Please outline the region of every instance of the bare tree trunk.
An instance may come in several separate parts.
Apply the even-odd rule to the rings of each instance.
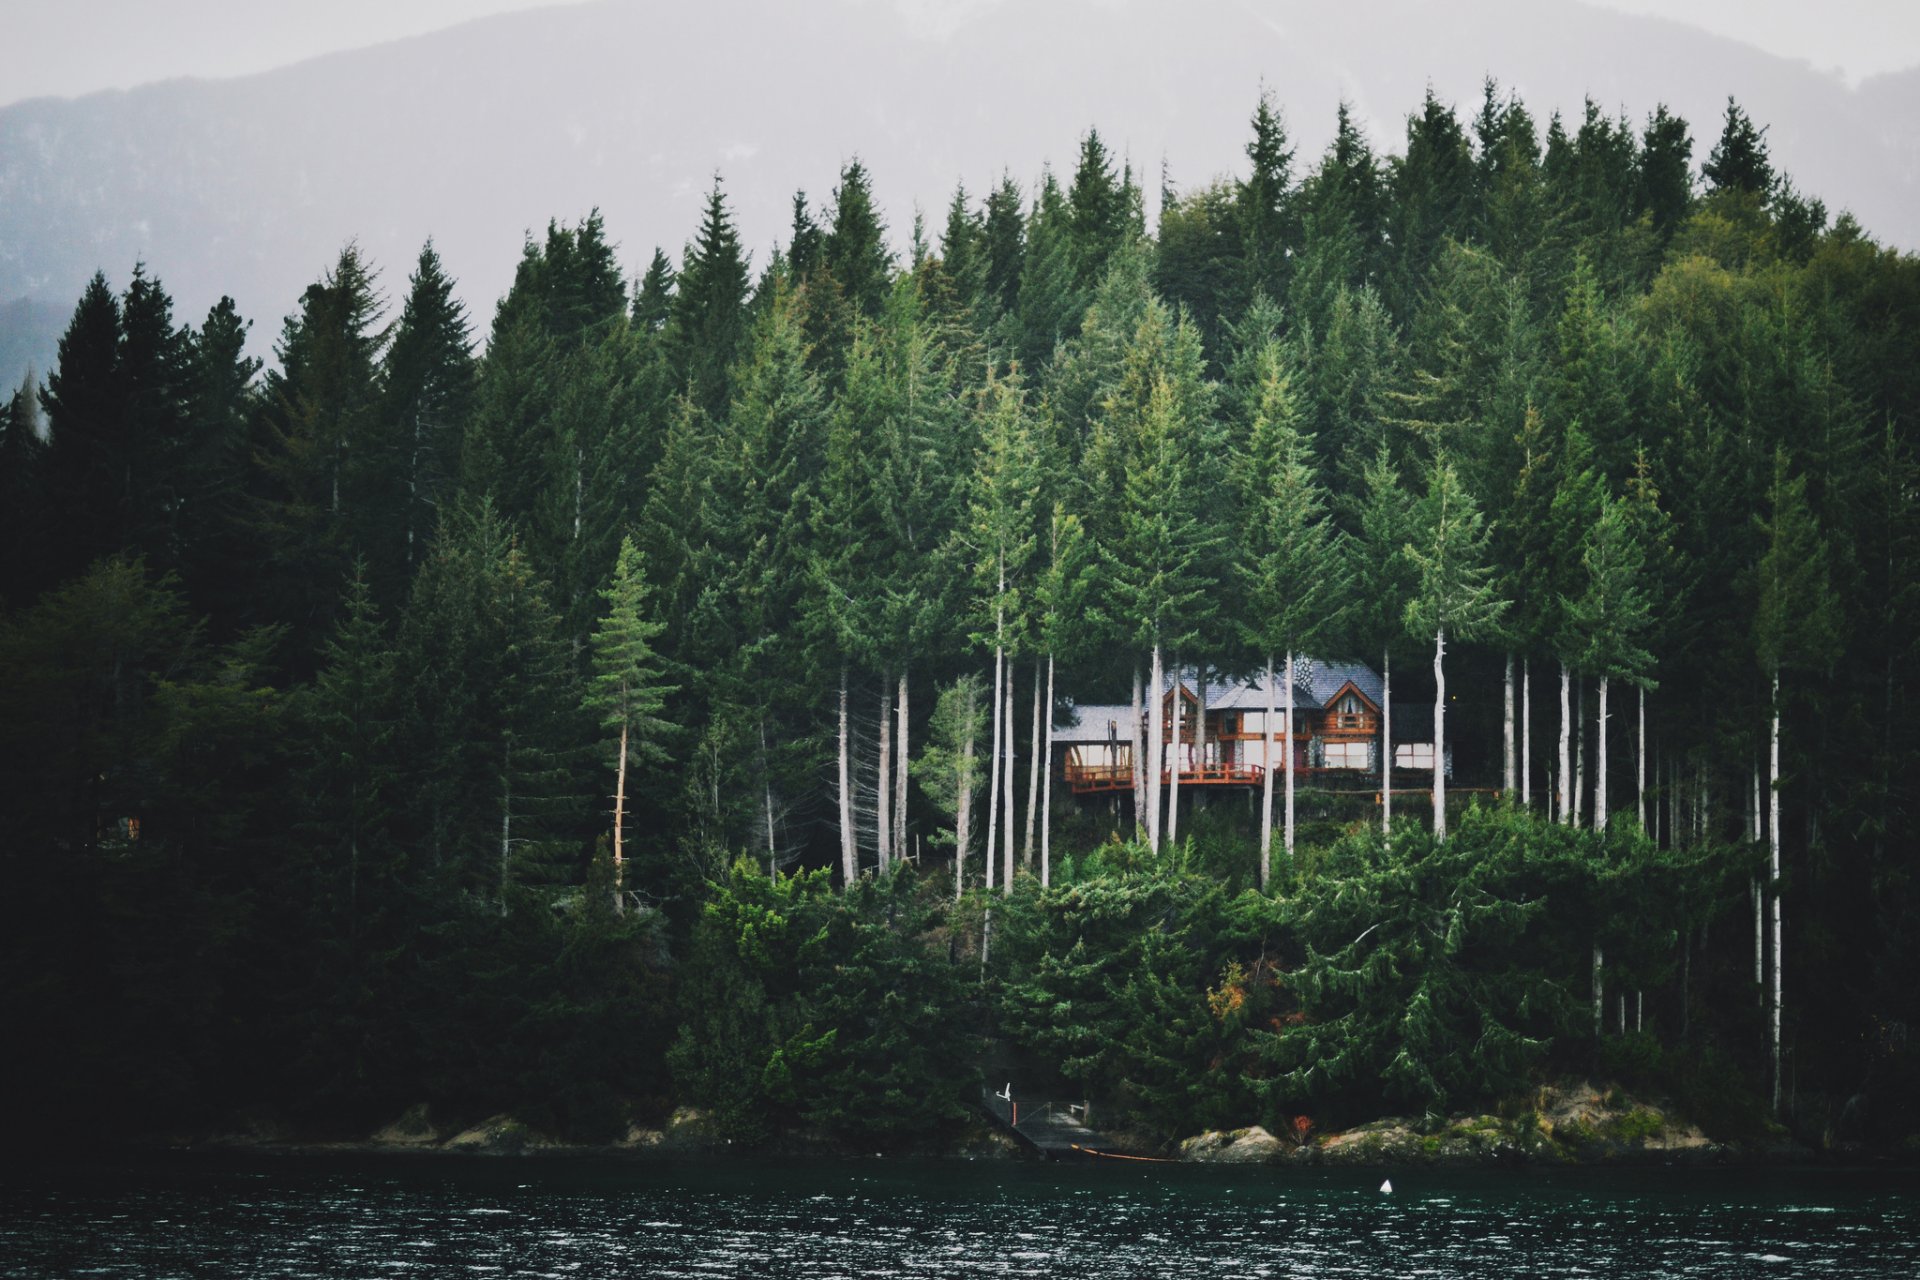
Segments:
[[[1513,654],[1509,651],[1506,656],[1504,678],[1503,758],[1504,765],[1503,782],[1504,793],[1510,800],[1517,788],[1515,676],[1515,664]]]
[[[1285,789],[1284,847],[1288,858],[1289,871],[1292,867],[1295,842],[1295,772],[1292,766],[1294,759],[1293,733],[1295,716],[1294,654],[1290,651],[1286,654],[1285,713],[1285,726],[1287,738]]]
[[[1149,847],[1156,851],[1160,849],[1162,779],[1164,754],[1162,701],[1161,694],[1164,682],[1161,649],[1157,639],[1152,647],[1147,708],[1147,760],[1145,764],[1147,792],[1147,839]]]
[[[1272,654],[1268,654],[1266,664],[1266,709],[1263,724],[1263,787],[1261,807],[1260,874],[1260,887],[1263,892],[1269,888],[1272,838],[1274,760],[1273,743],[1277,718],[1275,676]]]
[[[838,700],[838,754],[837,769],[841,864],[844,888],[851,888],[857,874],[857,848],[852,806],[847,663],[841,664]]]
[[[1392,796],[1391,779],[1393,759],[1393,744],[1391,736],[1391,685],[1390,648],[1383,647],[1381,790],[1382,830],[1383,836],[1390,832],[1392,812]],[[1290,740],[1287,745],[1287,767],[1291,768],[1292,748]]]
[[[1521,692],[1522,702],[1521,720],[1522,738],[1519,763],[1522,806],[1531,811],[1531,711],[1530,688],[1530,657],[1523,659]]]
[[[1003,893],[1011,893],[1015,860],[1014,842],[1015,820],[1015,773],[1014,664],[1009,656],[1006,669],[1005,712],[1006,731],[1002,742],[1005,751],[1004,770],[1004,786],[1006,802],[1003,812],[1003,833],[1001,889]]]
[[[964,717],[965,737],[962,747],[962,757],[958,772],[954,886],[957,900],[964,888],[964,866],[972,834],[973,790],[973,768],[975,756],[975,698],[974,687],[970,681]]]
[[[1183,671],[1178,653],[1173,656],[1173,688],[1171,694],[1172,723],[1169,748],[1173,760],[1169,768],[1170,780],[1170,794],[1166,824],[1168,847],[1177,847],[1180,787],[1181,774],[1185,763],[1185,753],[1181,738],[1184,707],[1184,699],[1182,695]]]
[[[771,773],[766,742],[765,722],[763,717],[759,725],[760,755],[767,856],[768,860],[768,874],[770,879],[777,873],[777,848],[776,844],[774,807],[771,790]]]
[[[1596,789],[1594,801],[1593,820],[1595,829],[1602,832],[1606,831],[1608,820],[1608,711],[1609,678],[1603,674],[1598,683],[1596,774]]]
[[[1148,805],[1148,789],[1146,768],[1147,756],[1146,743],[1142,728],[1143,706],[1143,678],[1137,657],[1133,667],[1132,698],[1132,718],[1130,722],[1130,772],[1133,784],[1133,802],[1134,834],[1136,841],[1147,838],[1146,816]]]
[[[897,725],[895,738],[896,763],[894,802],[894,818],[895,824],[894,847],[897,857],[904,859],[907,854],[907,803],[910,759],[909,744],[909,685],[907,672],[904,663],[898,679]]]
[[[1042,754],[1041,748],[1043,683],[1039,661],[1036,657],[1029,776],[1029,786],[1022,852],[1022,862],[1030,868],[1033,863],[1037,820],[1038,816]]]
[[[1645,801],[1647,752],[1646,717],[1646,690],[1643,684],[1638,691],[1638,743],[1636,755],[1636,813],[1639,827],[1643,835],[1647,832],[1647,822]]]
[[[1781,1111],[1782,1085],[1783,928],[1780,824],[1780,718],[1779,674],[1776,666],[1771,683],[1772,695],[1769,758],[1769,781],[1770,795],[1768,821],[1771,893],[1772,955],[1772,1002],[1770,1022],[1770,1043],[1773,1075],[1772,1086],[1773,1111],[1777,1116]]]
[[[1753,911],[1754,941],[1754,971],[1755,989],[1763,1010],[1766,1003],[1766,987],[1764,965],[1765,937],[1763,894],[1760,880],[1757,876],[1750,879],[1750,894]],[[1760,767],[1756,759],[1752,766],[1752,790],[1750,814],[1750,840],[1757,846],[1763,838]]]
[[[1571,823],[1572,807],[1571,789],[1572,771],[1571,740],[1572,729],[1570,691],[1571,677],[1564,659],[1561,663],[1559,756],[1557,774],[1557,820],[1563,824]]]
[[[1445,737],[1444,730],[1445,696],[1444,655],[1445,650],[1444,627],[1436,628],[1434,667],[1436,685],[1434,727],[1433,787],[1432,792],[1434,815],[1433,833],[1437,840],[1444,840],[1447,835],[1445,801]]]
[[[1591,975],[1594,1033],[1597,1041],[1603,1033],[1604,999],[1603,970],[1604,963],[1602,948],[1597,938],[1592,947]]]
[[[1044,779],[1041,806],[1041,883],[1043,888],[1050,886],[1050,852],[1051,800],[1053,777],[1054,726],[1053,721],[1055,657],[1050,653],[1047,662],[1044,767]]]
[[[616,791],[614,802],[612,851],[613,855],[613,885],[614,907],[617,914],[624,913],[623,874],[623,829],[624,825],[626,781],[628,761],[629,726],[623,719],[616,773]]]
[[[1583,679],[1577,679],[1574,684],[1574,692],[1576,708],[1576,733],[1574,751],[1574,768],[1572,801],[1574,826],[1579,826],[1587,803],[1586,786],[1586,707]]]
[[[508,913],[508,889],[510,881],[511,815],[511,740],[503,742],[502,797],[499,858],[500,868],[500,902],[499,913],[504,918]]]
[[[999,799],[1000,784],[999,779],[1001,745],[1002,675],[1005,651],[996,645],[993,690],[991,748],[988,760],[987,777],[988,785],[988,811],[986,832],[984,886],[989,892],[995,887],[998,861]]]
[[[1197,668],[1197,685],[1196,690],[1197,708],[1194,726],[1194,741],[1193,756],[1196,768],[1203,772],[1207,767],[1206,740],[1207,692],[1207,675],[1206,664],[1203,660]],[[1205,793],[1196,794],[1196,799]]]
[[[893,827],[892,816],[892,770],[893,764],[892,741],[892,699],[885,671],[882,671],[878,732],[878,759],[876,789],[876,815],[875,824],[877,873],[884,876],[891,868]]]

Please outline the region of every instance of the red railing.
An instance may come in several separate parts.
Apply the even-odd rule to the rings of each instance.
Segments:
[[[1130,790],[1134,784],[1131,764],[1080,764],[1069,762],[1065,767],[1065,779],[1076,793]],[[1179,776],[1181,785],[1258,785],[1264,778],[1266,770],[1260,765],[1211,763],[1180,769]],[[1162,783],[1169,786],[1172,781],[1172,771],[1162,770]]]

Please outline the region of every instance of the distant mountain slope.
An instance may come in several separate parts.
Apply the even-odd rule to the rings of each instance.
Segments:
[[[957,179],[982,192],[1004,166],[1029,183],[1045,160],[1069,167],[1079,133],[1093,123],[1157,188],[1162,158],[1180,184],[1238,169],[1249,112],[1263,80],[1285,104],[1305,167],[1330,137],[1336,101],[1346,96],[1371,120],[1376,146],[1395,150],[1428,82],[1470,116],[1486,73],[1518,89],[1542,120],[1553,107],[1577,115],[1584,94],[1640,120],[1661,100],[1689,118],[1703,159],[1729,93],[1766,125],[1776,162],[1833,209],[1851,208],[1880,239],[1909,249],[1919,244],[1920,79],[1882,76],[1856,90],[1811,69],[1689,28],[1558,0],[1502,0],[1470,7],[1419,0],[1337,6],[1287,0],[979,0],[931,23],[929,6],[874,0],[712,0],[696,5],[604,2],[510,14],[228,82],[177,81],[74,100],[35,99],[0,110],[0,300],[31,297],[67,310],[96,266],[121,286],[135,260],[145,259],[193,321],[224,292],[235,295],[263,351],[301,290],[355,236],[397,294],[421,242],[431,234],[482,323],[510,279],[523,232],[600,207],[629,264],[641,264],[656,242],[678,251],[717,170],[757,256],[785,232],[790,194],[802,186],[825,204],[842,161],[858,152],[873,173],[897,243],[904,245],[916,200],[935,227]]]

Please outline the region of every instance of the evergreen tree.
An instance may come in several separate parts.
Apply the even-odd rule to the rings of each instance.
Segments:
[[[409,282],[409,291],[385,357],[383,413],[399,462],[404,507],[398,544],[379,550],[400,553],[398,562],[380,565],[377,576],[391,600],[418,564],[441,507],[450,500],[459,469],[463,437],[472,403],[475,370],[470,326],[464,306],[454,294],[454,286],[430,240],[423,247]]]
[[[1776,450],[1768,502],[1769,517],[1760,525],[1764,549],[1755,574],[1757,593],[1752,646],[1769,690],[1770,719],[1768,780],[1772,971],[1770,976],[1769,1037],[1772,1060],[1772,1105],[1778,1114],[1783,1092],[1783,891],[1780,821],[1782,783],[1780,765],[1783,671],[1818,671],[1828,663],[1841,644],[1839,611],[1831,589],[1831,555],[1829,545],[1807,504],[1805,478],[1793,473],[1784,447]]]
[[[1742,108],[1729,96],[1721,135],[1701,169],[1712,193],[1733,192],[1753,199],[1764,205],[1773,192],[1776,179],[1765,142],[1765,129],[1756,127]]]
[[[612,837],[614,907],[617,912],[625,909],[625,835],[629,764],[657,764],[669,758],[660,741],[672,728],[660,713],[676,687],[664,684],[661,664],[651,645],[663,629],[649,607],[645,561],[630,537],[622,542],[612,581],[601,593],[608,606],[607,615],[591,638],[593,676],[584,703],[586,710],[599,713],[602,730],[618,730]]]
[[[43,402],[48,428],[46,472],[54,521],[51,548],[59,563],[52,577],[63,580],[99,557],[124,546],[131,527],[132,456],[119,370],[122,328],[120,308],[101,273],[96,272],[83,292],[71,320],[58,345],[56,365],[48,379]]]
[[[1409,629],[1435,635],[1434,668],[1436,687],[1434,723],[1433,830],[1437,839],[1446,837],[1445,784],[1447,763],[1444,725],[1446,694],[1444,659],[1449,632],[1459,640],[1473,640],[1496,626],[1509,603],[1499,597],[1492,584],[1484,520],[1450,460],[1442,457],[1431,468],[1427,495],[1416,511],[1407,552],[1419,576],[1418,591],[1405,610]]]
[[[1240,457],[1235,460],[1243,532],[1236,565],[1243,616],[1240,626],[1249,648],[1264,658],[1268,705],[1263,722],[1263,790],[1259,882],[1265,891],[1270,879],[1275,724],[1282,724],[1280,765],[1286,774],[1284,846],[1290,866],[1294,852],[1295,717],[1294,713],[1295,655],[1314,651],[1330,637],[1336,605],[1346,597],[1341,551],[1312,462],[1311,441],[1299,430],[1299,410],[1277,340],[1259,356],[1259,400]],[[1285,719],[1276,719],[1276,654],[1285,658],[1277,677],[1285,683]]]
[[[15,610],[31,602],[45,583],[49,512],[46,507],[45,444],[40,434],[40,390],[30,368],[0,416],[0,604]]]
[[[1252,136],[1245,148],[1250,167],[1246,178],[1235,186],[1234,199],[1237,221],[1240,280],[1236,300],[1236,315],[1258,295],[1277,300],[1287,297],[1289,289],[1289,251],[1297,242],[1293,205],[1293,150],[1283,119],[1270,91],[1263,90],[1251,120]]]
[[[870,319],[878,316],[886,306],[893,263],[885,242],[885,228],[874,205],[870,179],[857,157],[844,168],[834,194],[833,220],[822,247],[822,260],[851,306]]]
[[[731,370],[735,360],[746,350],[748,333],[746,306],[749,267],[717,178],[695,239],[684,252],[666,333],[666,348],[676,390],[684,389],[696,405],[709,416],[723,416],[732,395]]]

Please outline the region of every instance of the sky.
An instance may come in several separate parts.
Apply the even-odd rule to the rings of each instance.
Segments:
[[[225,77],[262,71],[319,54],[393,40],[497,12],[571,2],[567,0],[46,0],[0,0],[0,42],[8,55],[0,61],[0,104],[43,95],[73,96],[182,76]],[[1920,4],[1913,0],[1587,0],[1601,7],[1670,18],[1838,73],[1852,84],[1868,76],[1920,65]],[[891,0],[937,30],[945,10],[978,6],[983,0]]]

